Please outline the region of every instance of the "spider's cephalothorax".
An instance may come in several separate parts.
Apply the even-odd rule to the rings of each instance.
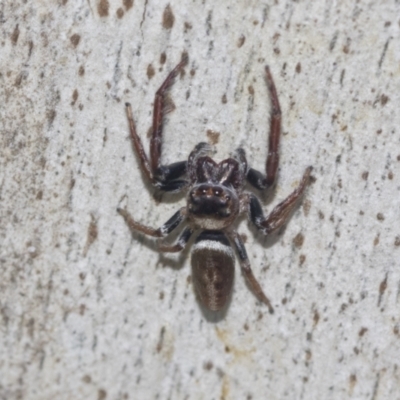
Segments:
[[[197,229],[221,230],[231,225],[238,215],[240,207],[239,192],[241,191],[245,176],[243,167],[236,159],[227,159],[218,164],[208,156],[196,157],[196,154],[205,152],[210,147],[205,143],[200,143],[190,155],[188,165],[188,173],[190,180],[190,189],[188,193],[187,202],[187,218]]]
[[[137,135],[130,104],[126,104],[127,113],[133,146],[138,156],[143,172],[153,185],[161,191],[172,192],[187,189],[187,205],[179,210],[160,228],[154,229],[135,221],[125,209],[118,208],[118,212],[123,216],[130,229],[152,236],[161,238],[166,236],[181,224],[186,225],[175,244],[158,243],[161,252],[177,252],[183,249],[193,234],[197,235],[192,252],[192,278],[195,290],[202,304],[211,310],[216,311],[225,307],[232,292],[234,270],[235,250],[240,261],[241,269],[254,293],[273,313],[273,307],[252,272],[243,242],[233,225],[239,215],[244,212],[259,230],[266,235],[278,229],[284,224],[307,185],[312,167],[307,168],[298,187],[283,201],[275,207],[269,215],[265,217],[259,200],[254,194],[242,190],[246,182],[257,189],[266,190],[274,185],[279,161],[279,148],[281,113],[276,90],[268,67],[265,68],[267,84],[270,92],[272,107],[270,124],[269,145],[265,175],[254,169],[248,167],[244,150],[239,147],[233,157],[217,163],[207,155],[212,151],[207,143],[199,143],[191,153],[188,160],[166,165],[161,165],[161,146],[163,117],[165,112],[165,94],[175,78],[188,61],[185,56],[168,76],[156,93],[153,114],[153,129],[150,144],[150,158],[146,155],[141,140]]]

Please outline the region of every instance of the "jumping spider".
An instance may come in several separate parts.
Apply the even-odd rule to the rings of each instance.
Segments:
[[[232,247],[236,250],[242,271],[255,295],[268,306],[270,313],[273,313],[273,307],[252,272],[243,242],[233,225],[241,213],[247,212],[249,220],[266,236],[283,226],[298,200],[307,186],[312,167],[307,168],[298,187],[283,201],[275,207],[269,215],[265,217],[259,200],[255,195],[243,190],[246,182],[257,189],[265,191],[272,187],[275,181],[279,160],[279,146],[281,123],[281,112],[275,86],[268,66],[265,67],[265,76],[270,95],[272,108],[271,112],[268,155],[266,162],[266,175],[248,166],[244,150],[240,148],[236,150],[233,156],[218,163],[208,156],[212,149],[207,143],[199,143],[190,154],[188,160],[166,165],[161,164],[161,151],[163,120],[166,104],[166,92],[187,62],[187,58],[183,58],[181,62],[175,67],[155,94],[152,134],[150,144],[150,158],[146,155],[142,142],[137,134],[130,104],[126,102],[126,110],[130,128],[132,143],[140,162],[141,169],[153,186],[162,191],[171,192],[187,190],[186,205],[174,214],[162,227],[155,229],[141,224],[133,219],[127,210],[118,208],[118,212],[125,220],[131,231],[138,231],[147,235],[160,238],[165,237],[185,221],[186,225],[175,244],[159,243],[159,251],[164,252],[180,252],[194,233],[198,235],[192,250],[192,279],[197,295],[204,306],[213,311],[221,310],[226,305],[231,293],[233,284],[235,255]]]

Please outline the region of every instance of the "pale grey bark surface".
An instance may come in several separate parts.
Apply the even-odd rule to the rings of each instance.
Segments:
[[[400,399],[400,170],[400,44],[399,1],[322,2],[312,1],[169,1],[102,1],[14,2],[6,0],[0,6],[0,399]],[[184,160],[196,143],[218,136],[216,159],[222,159],[239,146],[244,146],[252,165],[262,170],[266,153],[269,102],[263,72],[268,62],[275,79],[283,112],[281,159],[277,189],[264,205],[268,211],[295,188],[306,166],[314,165],[314,181],[284,230],[270,239],[263,238],[243,219],[240,224],[253,270],[275,307],[274,316],[251,294],[237,267],[232,304],[223,318],[213,318],[202,311],[195,298],[190,279],[190,250],[179,257],[159,257],[154,240],[131,234],[115,208],[122,204],[141,222],[158,228],[185,202],[182,197],[165,196],[157,203],[130,147],[124,102],[131,101],[138,130],[147,147],[154,92],[184,52],[191,58],[185,74],[170,91],[176,108],[165,123],[164,161]]]

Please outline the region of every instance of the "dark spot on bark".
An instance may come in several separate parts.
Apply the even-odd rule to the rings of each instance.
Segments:
[[[249,85],[248,90],[250,95],[253,96],[254,96],[254,87],[251,85]]]
[[[49,125],[53,125],[51,124],[53,123],[57,113],[56,112],[55,110],[51,110],[47,111],[47,117]]]
[[[181,57],[181,61],[183,61],[185,66],[188,64],[189,60],[189,55],[187,51],[186,50],[182,52]],[[182,78],[185,74],[185,70],[183,69],[181,69],[180,75]]]
[[[213,363],[210,361],[209,361],[203,364],[203,366],[204,370],[209,371],[213,368]]]
[[[16,45],[18,40],[19,36],[20,33],[18,24],[17,24],[11,36],[11,41],[14,46]]]
[[[227,102],[227,98],[226,94],[224,94],[221,99],[222,103],[222,104],[226,104]]]
[[[71,104],[72,106],[75,105],[76,102],[78,98],[79,94],[77,89],[75,89],[72,96],[72,100]]]
[[[214,145],[218,143],[219,141],[220,133],[216,131],[209,129],[208,129],[206,133],[209,140],[210,144]]]
[[[116,12],[117,18],[122,19],[124,15],[124,11],[121,7],[119,8],[118,8]]]
[[[85,247],[84,251],[84,255],[85,257],[89,248],[97,238],[98,236],[98,232],[97,221],[93,215],[91,215],[91,221],[88,228],[87,234],[87,238]]]
[[[85,69],[82,65],[81,67],[80,65],[79,70],[78,72],[79,76],[83,76],[85,73]]]
[[[316,310],[315,309],[313,319],[314,325],[315,327],[318,323],[320,318],[320,315],[318,311]]]
[[[184,25],[184,30],[185,34],[188,30],[192,29],[192,24],[188,23],[190,22],[185,22]]]
[[[387,95],[383,94],[382,94],[380,98],[380,101],[382,106],[387,105],[385,104],[389,101],[389,97]]]
[[[91,383],[92,379],[90,375],[87,375],[83,376],[82,380],[83,382],[88,384]]]
[[[279,55],[280,53],[280,49],[277,47],[276,46],[273,50],[275,54]]]
[[[165,64],[167,57],[165,52],[163,52],[162,54],[161,52],[160,59],[160,63],[161,65]]]
[[[158,341],[156,349],[157,353],[159,353],[162,349],[164,341],[165,331],[165,326],[163,326],[160,331],[160,334],[159,341]]]
[[[171,8],[170,4],[168,4],[163,13],[163,17],[162,24],[164,28],[169,30],[173,27],[175,19],[174,15]]]
[[[300,232],[294,237],[293,242],[294,246],[298,248],[301,248],[304,242],[304,235]]]
[[[151,65],[153,64],[149,64],[147,68],[147,75],[148,79],[151,79],[155,74],[155,70],[153,66]]]
[[[32,338],[33,338],[34,334],[35,323],[35,319],[34,318],[30,318],[27,324],[28,335]]]
[[[368,330],[368,328],[362,327],[359,332],[359,334],[358,332],[359,337],[365,336],[364,335]]]
[[[380,221],[383,221],[385,218],[383,214],[382,213],[378,213],[377,215],[377,219]]]
[[[86,305],[82,304],[81,304],[79,308],[79,313],[80,315],[84,315],[86,309]]]
[[[241,35],[238,40],[237,43],[237,47],[240,48],[242,47],[245,42],[245,38],[246,39],[244,35]]]
[[[21,71],[17,76],[15,80],[14,86],[19,87],[21,85],[24,75]]]
[[[392,171],[389,171],[388,174],[388,179],[391,180],[393,179],[393,175],[394,176]]]
[[[98,400],[105,400],[107,396],[107,392],[103,389],[99,389],[98,392]]]
[[[379,234],[374,238],[373,245],[376,246],[379,244]]]
[[[322,211],[318,211],[318,215],[321,220],[323,220],[325,217],[324,213]]]
[[[350,375],[349,379],[349,383],[352,388],[354,387],[357,382],[357,378],[355,374],[351,374],[353,375]]]
[[[76,48],[78,45],[80,41],[80,37],[81,38],[79,34],[73,34],[70,38],[71,44]]]
[[[384,293],[387,288],[387,276],[385,276],[385,279],[380,283],[379,290],[380,297],[383,296]]]
[[[99,13],[100,17],[107,17],[109,14],[109,4],[108,0],[100,0],[97,7],[98,15]]]
[[[299,263],[301,267],[304,263],[306,259],[306,256],[303,254],[302,253],[299,257]]]
[[[361,176],[363,180],[367,181],[366,180],[368,179],[369,173],[370,172],[364,171]]]
[[[192,68],[190,71],[191,78],[192,77],[195,75],[196,71],[196,70]]]
[[[400,236],[397,236],[395,239],[394,244],[397,248],[398,247],[400,246]]]
[[[302,63],[298,62],[295,69],[296,73],[300,73],[301,71],[301,64]]]
[[[125,8],[127,11],[131,8],[133,7],[134,1],[132,0],[123,0],[123,4]]]
[[[41,190],[39,190],[36,195],[36,200],[42,200],[43,196],[43,191]]]

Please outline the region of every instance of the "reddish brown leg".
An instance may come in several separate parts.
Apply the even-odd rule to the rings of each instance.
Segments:
[[[281,126],[281,111],[276,89],[270,70],[268,66],[265,67],[266,73],[266,79],[271,99],[271,114],[269,138],[269,146],[267,159],[266,164],[266,174],[265,185],[270,186],[275,182],[276,174],[279,163],[279,145]]]
[[[128,211],[124,209],[117,208],[117,212],[123,217],[131,232],[135,232],[135,231],[143,233],[149,236],[157,237],[161,238],[167,235],[171,232],[184,220],[186,213],[186,208],[184,207],[179,210],[161,227],[157,229],[146,226],[134,220]]]
[[[166,112],[165,105],[165,93],[172,84],[175,77],[187,62],[187,57],[183,57],[181,62],[172,70],[156,93],[154,102],[152,136],[150,143],[150,160],[147,156],[140,138],[137,134],[130,103],[126,103],[126,111],[129,124],[132,143],[134,149],[139,158],[140,164],[143,171],[147,178],[156,186],[165,191],[177,191],[187,183],[183,180],[176,180],[186,172],[186,162],[180,162],[172,164],[168,166],[161,166],[161,150],[162,136],[163,118]]]
[[[137,134],[135,124],[133,119],[131,106],[130,103],[125,103],[127,116],[129,124],[131,137],[133,146],[136,153],[138,155],[141,167],[147,178],[154,184],[154,177],[152,169],[150,167],[149,161],[145,152],[143,146],[142,142],[140,138]]]
[[[184,56],[179,64],[172,70],[156,93],[154,102],[153,115],[153,130],[150,145],[150,149],[151,167],[154,174],[161,166],[161,149],[162,137],[163,119],[166,112],[165,105],[165,93],[172,84],[175,78],[180,71],[187,63],[187,56]]]
[[[308,166],[299,185],[287,198],[275,207],[269,215],[265,219],[261,205],[257,197],[252,194],[249,194],[249,216],[251,220],[256,226],[259,229],[266,235],[267,235],[283,226],[287,220],[297,201],[302,195],[309,181],[309,178],[312,168]]]
[[[269,67],[265,66],[266,76],[266,80],[270,95],[271,101],[271,110],[268,153],[266,163],[266,176],[252,168],[249,169],[247,177],[248,181],[255,187],[262,190],[271,187],[274,183],[276,178],[279,161],[279,146],[281,126],[281,111],[276,89]]]

